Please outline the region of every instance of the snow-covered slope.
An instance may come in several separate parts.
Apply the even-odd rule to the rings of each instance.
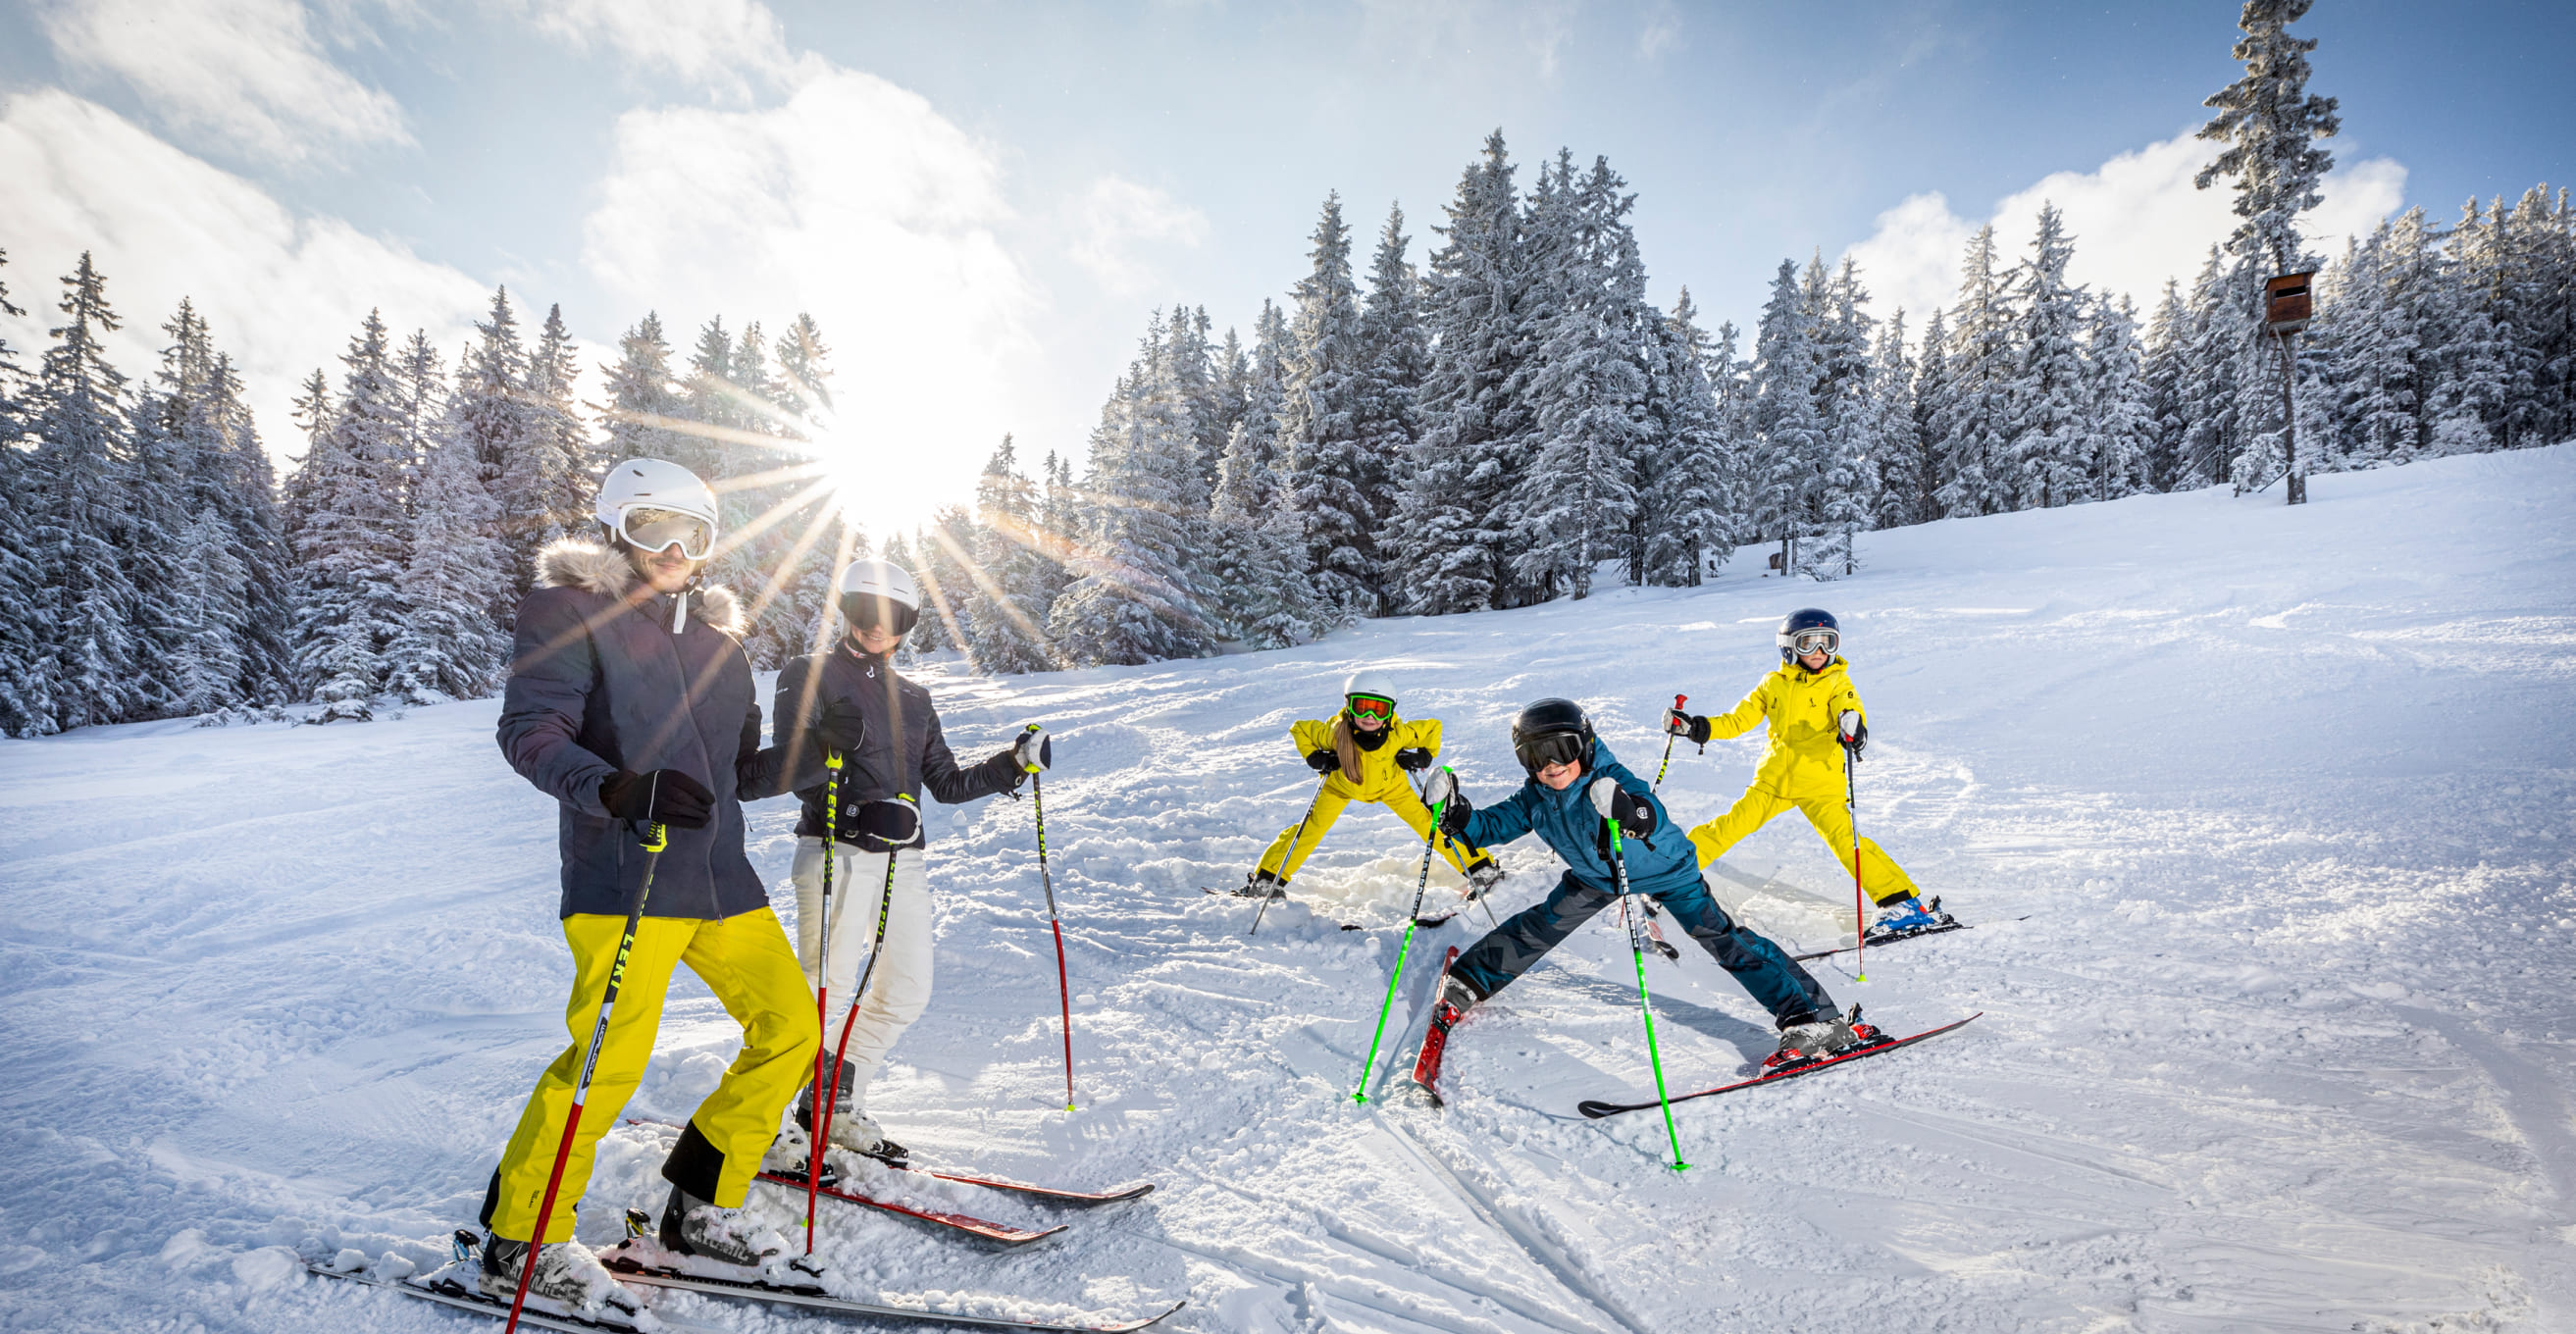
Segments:
[[[1056,1240],[997,1256],[879,1217],[834,1213],[825,1248],[845,1271],[890,1294],[1017,1293],[1052,1310],[1128,1311],[1188,1296],[1170,1327],[1207,1331],[2576,1329],[2576,819],[2576,446],[2317,479],[2307,508],[2209,491],[1871,534],[1861,576],[1825,587],[1757,578],[1758,552],[1718,585],[1467,617],[1373,623],[1294,652],[994,681],[933,680],[959,749],[980,754],[1028,719],[1062,735],[1047,813],[1072,952],[1080,1111],[1062,1110],[1053,972],[1025,802],[936,812],[940,995],[876,1097],[889,1129],[928,1158],[1047,1180],[1162,1182],[1149,1200],[1082,1215]],[[0,749],[0,1329],[462,1330],[468,1318],[297,1275],[291,1253],[399,1249],[426,1261],[472,1212],[528,1082],[557,1044],[569,963],[555,926],[552,811],[498,759],[488,701],[361,727],[113,728]],[[1397,673],[1409,714],[1441,716],[1471,795],[1498,797],[1513,778],[1506,720],[1526,697],[1579,696],[1629,763],[1653,771],[1656,713],[1678,691],[1723,708],[1772,661],[1772,620],[1810,601],[1839,612],[1876,732],[1860,795],[1862,826],[1979,928],[1874,954],[1865,983],[1828,965],[1827,986],[1894,1029],[1986,1012],[1960,1034],[1845,1070],[1678,1110],[1689,1173],[1670,1172],[1657,1118],[1579,1119],[1578,1099],[1651,1094],[1626,944],[1608,918],[1478,1012],[1451,1047],[1451,1107],[1351,1098],[1419,850],[1385,813],[1353,815],[1252,940],[1249,902],[1213,897],[1300,808],[1311,778],[1281,735],[1363,661]],[[1759,928],[1811,949],[1848,930],[1849,885],[1794,815],[1735,850],[1710,879]],[[1703,954],[1648,964],[1666,1063],[1684,1088],[1737,1077],[1770,1046],[1762,1015]],[[684,1116],[730,1055],[729,1025],[701,988],[682,982],[636,1110]],[[658,1206],[664,1130],[622,1125],[606,1143],[581,1229],[611,1240],[622,1206]],[[1664,792],[1693,821],[1731,801],[1759,749],[1750,739],[1677,755]],[[1440,949],[1482,929],[1482,914],[1418,936],[1396,1008],[1408,1056]],[[665,1308],[740,1329],[825,1329],[831,1322],[680,1296]],[[754,861],[782,885],[791,817],[785,802],[754,806]],[[1554,878],[1543,849],[1512,845],[1502,908],[1530,903]],[[1051,1217],[1010,1199],[945,1187],[911,1194],[1009,1221]]]

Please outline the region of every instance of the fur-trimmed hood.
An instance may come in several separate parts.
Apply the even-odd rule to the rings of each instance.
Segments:
[[[536,586],[541,587],[575,587],[612,600],[629,597],[639,578],[629,559],[597,542],[568,537],[549,544],[536,557]],[[705,584],[692,592],[692,613],[706,626],[739,639],[743,631],[743,618],[738,600],[726,587]]]

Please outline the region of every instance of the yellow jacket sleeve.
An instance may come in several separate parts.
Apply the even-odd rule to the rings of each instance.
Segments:
[[[1318,720],[1300,720],[1291,725],[1291,737],[1300,759],[1318,750],[1330,750],[1334,747],[1332,719]]]
[[[1762,722],[1769,712],[1770,697],[1777,679],[1775,675],[1767,675],[1729,712],[1708,717],[1711,739],[1722,739],[1740,736]]]
[[[1442,725],[1436,718],[1401,721],[1391,743],[1395,749],[1418,747],[1430,750],[1436,758],[1442,746]]]

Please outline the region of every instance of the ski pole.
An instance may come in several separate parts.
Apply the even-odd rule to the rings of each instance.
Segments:
[[[1392,998],[1398,984],[1427,886],[1428,872],[1440,832],[1440,826],[1449,797],[1445,795],[1433,812],[1430,831],[1427,836],[1414,904],[1406,925],[1377,1026],[1355,1095],[1355,1102],[1366,1103],[1365,1089],[1374,1067],[1374,1061],[1391,1008]],[[1443,773],[1450,773],[1453,793],[1455,789],[1454,771],[1443,765]]]
[[[1075,1110],[1071,1040],[1069,985],[1059,914],[1048,867],[1043,821],[1042,775],[1032,770],[1031,779],[1039,863],[1058,957],[1068,1113]],[[1030,730],[1037,730],[1037,724],[1029,724]]]
[[[600,1008],[577,1081],[567,1123],[557,1149],[503,1334],[514,1334],[544,1240],[543,1239],[581,1119],[598,1058],[649,895],[658,858],[667,845],[667,828],[659,822],[645,825],[640,841],[647,854],[640,885],[629,907],[619,945],[605,982]],[[658,792],[658,777],[652,791]]]
[[[1623,923],[1627,926],[1632,948],[1632,959],[1637,976],[1641,1010],[1660,1102],[1674,1154],[1673,1169],[1682,1172],[1689,1167],[1680,1151],[1677,1132],[1670,1111],[1670,1101],[1653,1026],[1643,963],[1643,945],[1628,905],[1629,887],[1624,858],[1624,843],[1618,821],[1605,813],[1604,818],[1608,828],[1614,884],[1621,906]]]
[[[879,915],[868,959],[855,989],[833,1054],[828,1101],[821,1103],[815,1116],[813,1133],[817,1146],[828,1136],[832,1107],[836,1105],[842,1067],[851,1030],[875,965],[882,953],[890,915],[890,904],[899,848],[888,848],[887,869],[881,894]],[[817,1179],[809,1179],[809,1210],[812,1204],[812,1193],[820,1187]],[[812,1236],[809,1218],[809,1243]]]
[[[1846,811],[1852,828],[1856,931],[1855,958],[1855,982],[1866,982],[1865,963],[1866,916],[1862,883],[1860,837],[1857,826],[1855,777],[1856,773],[1856,754],[1846,738]]]
[[[1667,731],[1667,743],[1652,790],[1658,791],[1668,768],[1674,742],[1678,735],[1670,731],[1668,726]],[[1687,695],[1676,693],[1673,710],[1679,712],[1685,707]]]
[[[1310,804],[1282,858],[1283,868],[1295,857],[1305,829],[1311,821],[1312,816],[1322,794],[1320,788],[1317,796],[1310,800]],[[1265,893],[1256,914],[1255,922],[1247,933],[1248,938],[1256,933],[1272,895]],[[1283,897],[1288,877],[1282,875],[1276,883]]]
[[[828,1030],[828,996],[831,943],[833,878],[837,853],[838,781],[844,764],[839,751],[825,748],[827,810],[822,850],[817,992],[818,1027],[815,1073],[810,1087],[808,1205],[805,1222],[807,1255],[812,1255],[822,1151],[828,1114],[822,1103],[825,1087],[821,1035]],[[836,1065],[832,1073],[836,1092],[838,1070]]]

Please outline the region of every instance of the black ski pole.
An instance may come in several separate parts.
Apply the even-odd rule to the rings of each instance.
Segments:
[[[599,1055],[649,894],[659,856],[668,844],[665,825],[653,822],[642,829],[640,841],[647,853],[639,887],[631,902],[618,947],[606,979],[600,1009],[585,1054],[567,1121],[550,1173],[503,1334],[514,1334],[544,1240],[544,1235],[577,1132]],[[652,793],[658,793],[658,776],[646,803],[650,810]]]
[[[1295,858],[1305,829],[1311,821],[1316,806],[1322,794],[1320,788],[1317,796],[1310,803],[1281,861],[1283,869]],[[1265,893],[1256,914],[1255,922],[1247,932],[1248,937],[1255,935],[1272,897],[1284,897],[1287,876],[1281,874],[1275,882],[1276,894]]]

